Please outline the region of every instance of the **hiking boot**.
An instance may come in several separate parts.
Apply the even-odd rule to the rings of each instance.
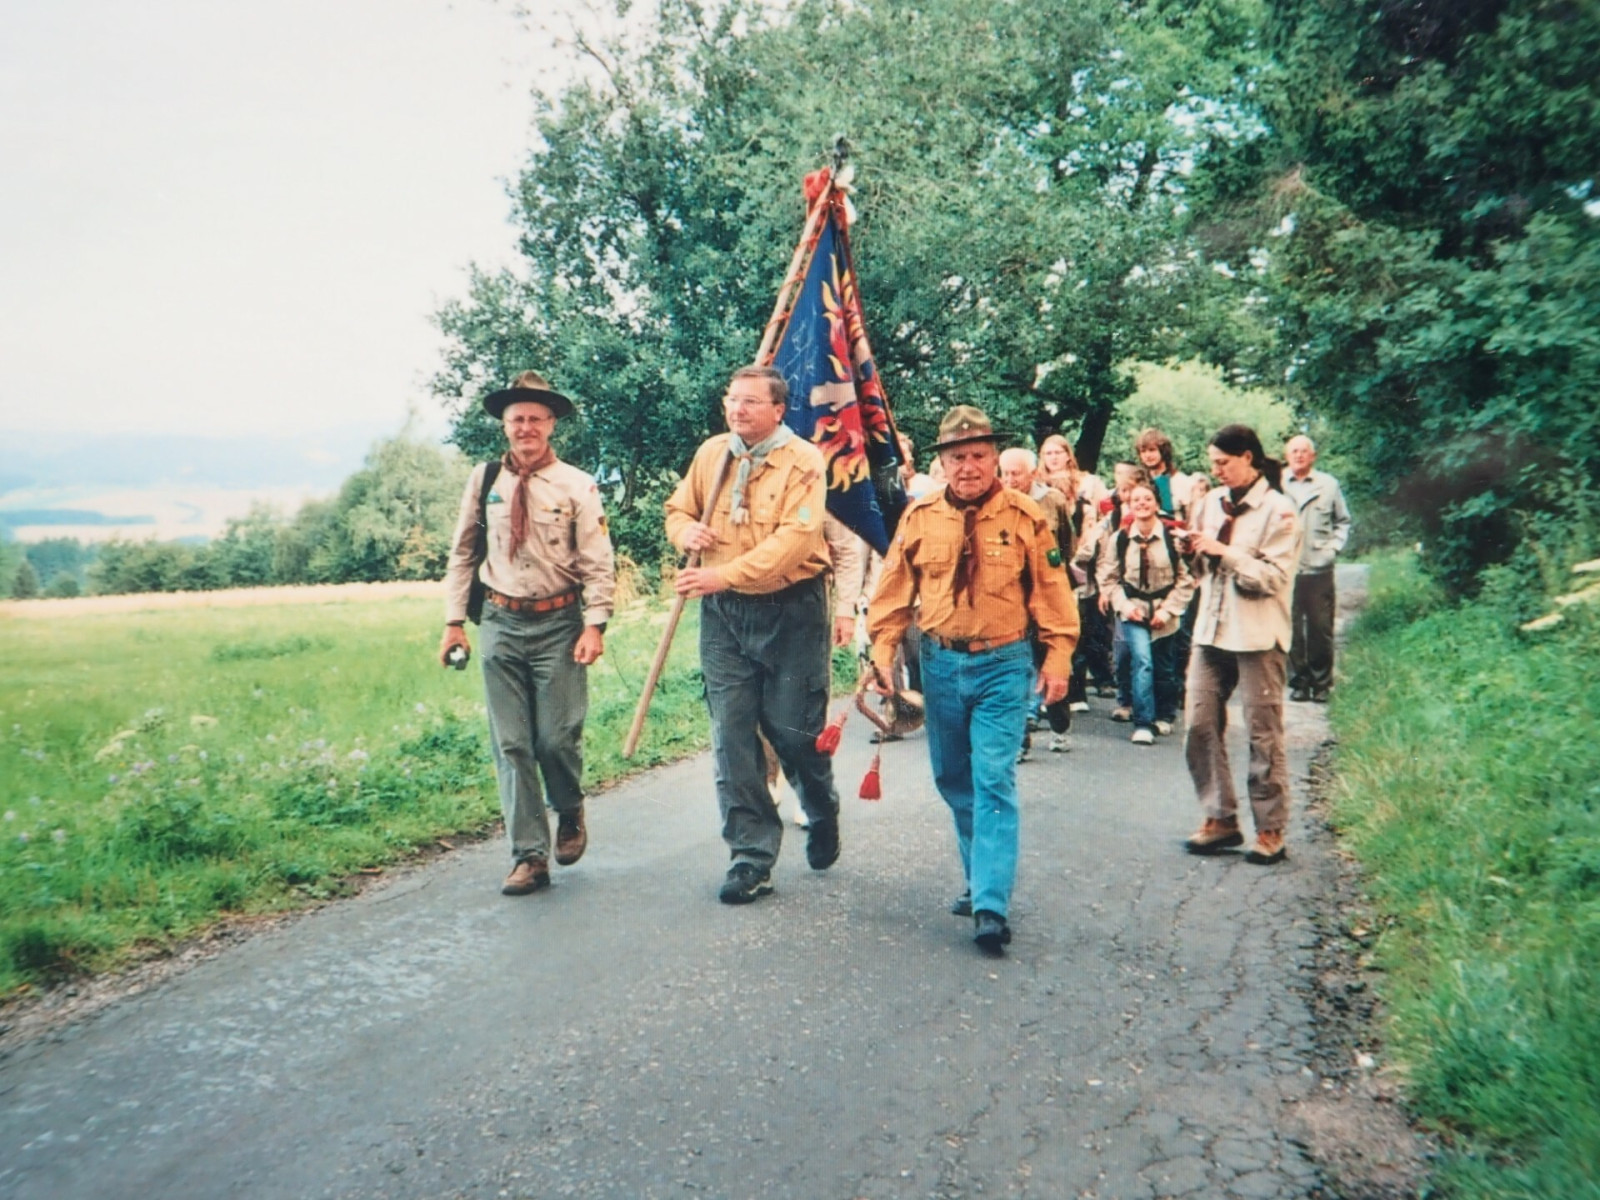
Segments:
[[[1304,687],[1297,687],[1291,690],[1290,698],[1293,702],[1309,702],[1312,698],[1312,694],[1310,690]]]
[[[502,885],[501,894],[515,896],[526,895],[550,886],[550,877],[546,860],[537,856],[530,856],[517,861]]]
[[[951,903],[949,911],[954,915],[966,917],[972,915],[972,900],[970,887],[965,890]]]
[[[574,864],[582,857],[587,845],[587,834],[583,807],[581,805],[573,810],[560,812],[559,817],[554,859],[559,865],[566,866]]]
[[[974,941],[985,954],[996,956],[1003,954],[1003,946],[1010,943],[1012,939],[1011,931],[1005,918],[988,910],[980,910],[974,914],[975,929]]]
[[[1207,818],[1199,829],[1186,840],[1185,847],[1190,854],[1211,855],[1243,844],[1243,836],[1239,829],[1236,819],[1217,819]]]
[[[737,862],[731,867],[719,894],[721,902],[727,904],[747,904],[773,891],[769,870],[748,862]]]
[[[1115,722],[1120,722],[1124,723],[1131,722],[1133,714],[1131,706],[1118,706],[1113,709],[1110,714],[1110,719]]]
[[[1155,743],[1155,736],[1151,729],[1144,727],[1140,727],[1135,729],[1131,736],[1130,740],[1134,745],[1149,746]]]
[[[1316,689],[1312,691],[1310,698],[1312,702],[1320,704],[1326,704],[1329,699],[1329,689]]]
[[[1275,830],[1257,830],[1255,842],[1245,856],[1247,862],[1258,865],[1273,865],[1286,859],[1286,848],[1282,832]]]
[[[806,850],[807,860],[813,870],[825,870],[836,862],[840,853],[839,826],[837,816],[810,821]]]

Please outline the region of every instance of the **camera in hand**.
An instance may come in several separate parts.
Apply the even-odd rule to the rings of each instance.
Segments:
[[[469,660],[470,654],[466,647],[461,645],[452,646],[446,656],[446,661],[448,665],[458,670],[465,670]]]

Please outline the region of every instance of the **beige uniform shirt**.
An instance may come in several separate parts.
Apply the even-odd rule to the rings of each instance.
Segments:
[[[1261,477],[1250,487],[1237,508],[1227,549],[1214,563],[1204,554],[1194,555],[1194,570],[1200,584],[1193,643],[1236,652],[1289,649],[1292,634],[1291,611],[1293,584],[1301,547],[1301,528],[1293,501]],[[1208,493],[1193,524],[1200,531],[1214,537],[1227,519],[1221,504],[1228,494],[1225,488]]]
[[[474,562],[478,500],[486,466],[480,463],[471,473],[464,492],[446,571],[446,622],[465,620],[474,567],[486,587],[507,596],[540,600],[582,588],[583,618],[587,625],[603,624],[611,618],[615,583],[613,550],[595,479],[584,472],[557,460],[528,476],[529,533],[522,546],[511,545],[510,518],[512,489],[519,485],[517,476],[503,468],[492,486],[486,507],[488,538],[487,555],[481,565]]]
[[[955,576],[964,537],[964,513],[949,502],[943,489],[913,502],[902,516],[868,611],[873,661],[888,676],[895,652],[913,618],[921,629],[946,639],[1002,638],[1026,631],[1031,621],[1046,652],[1043,673],[1067,678],[1080,627],[1073,590],[1048,521],[1032,499],[1003,487],[980,507],[975,532],[980,556],[974,593],[956,595]]]
[[[697,521],[708,525],[717,535],[718,543],[702,553],[701,567],[715,569],[728,588],[744,594],[769,594],[828,571],[831,562],[823,531],[826,496],[823,458],[818,448],[798,436],[770,452],[760,467],[750,473],[745,504],[750,520],[735,526],[729,518],[734,471],[731,466],[709,517],[703,516],[710,487],[720,464],[727,458],[728,434],[720,434],[702,444],[682,481],[666,503],[666,535],[682,551],[685,531]]]
[[[1126,553],[1118,563],[1118,547],[1123,544],[1122,531],[1108,533],[1102,540],[1096,560],[1098,590],[1107,597],[1112,610],[1119,619],[1127,620],[1134,604],[1146,605],[1150,601],[1130,596],[1129,590],[1138,591],[1141,544],[1148,551],[1145,592],[1170,591],[1156,603],[1156,610],[1171,622],[1163,630],[1155,633],[1157,638],[1176,632],[1177,623],[1193,596],[1194,582],[1178,543],[1174,538],[1172,555],[1167,552],[1167,541],[1158,523],[1145,542],[1136,525],[1130,525],[1126,531]]]

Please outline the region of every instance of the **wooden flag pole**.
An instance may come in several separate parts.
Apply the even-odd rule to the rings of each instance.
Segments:
[[[687,596],[677,595],[674,600],[633,717],[623,748],[624,759],[631,758],[636,750],[648,712],[649,706],[663,670],[677,626],[687,603]],[[714,510],[716,500],[728,475],[733,459],[732,454],[724,456],[712,481],[706,501],[705,514],[709,516]],[[698,566],[701,554],[697,551],[690,554],[686,566],[691,567]]]
[[[761,365],[769,365],[777,341],[784,327],[790,299],[809,265],[808,249],[831,200],[835,168],[829,167],[825,186],[810,212],[787,275],[781,287],[772,317],[767,324],[755,361]],[[687,597],[680,595],[675,598],[634,713],[633,719],[623,747],[624,759],[631,758],[637,749],[654,691],[659,683],[677,626],[687,603]],[[710,516],[733,461],[732,455],[726,455],[719,466],[708,493],[702,520]],[[700,553],[690,554],[686,567],[699,566]]]

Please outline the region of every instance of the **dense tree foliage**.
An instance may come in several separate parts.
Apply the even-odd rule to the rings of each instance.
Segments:
[[[1217,175],[1239,200],[1265,198],[1279,235],[1271,238],[1275,307],[1290,384],[1307,407],[1323,415],[1368,476],[1426,534],[1431,568],[1454,586],[1471,588],[1486,565],[1507,561],[1534,537],[1568,525],[1593,505],[1592,490],[1600,473],[1600,332],[1600,194],[1593,192],[1600,159],[1600,96],[1593,79],[1600,52],[1600,7],[1563,0],[1379,0],[1334,5],[1319,0],[1268,0],[1268,46],[1276,62],[1263,93],[1274,137],[1237,150]]]
[[[712,6],[665,0],[657,29],[635,46],[581,46],[605,67],[604,83],[575,86],[543,106],[536,143],[514,191],[522,267],[473,279],[468,295],[439,314],[450,350],[435,389],[455,406],[457,444],[475,456],[497,450],[496,429],[475,410],[475,398],[535,365],[581,401],[582,422],[565,431],[562,452],[615,487],[611,503],[621,543],[648,558],[629,536],[658,526],[660,496],[719,417],[716,402],[727,370],[752,358],[802,223],[801,175],[823,163],[836,134],[848,137],[859,169],[855,249],[873,344],[898,420],[925,445],[943,408],[958,401],[980,403],[1019,437],[1066,428],[1092,462],[1114,408],[1134,387],[1127,363],[1175,353],[1226,279],[1210,270],[1186,233],[1186,181],[1196,155],[1250,127],[1247,90],[1256,67],[1253,0],[1133,3],[1116,0],[799,0],[786,8],[740,0]]]

